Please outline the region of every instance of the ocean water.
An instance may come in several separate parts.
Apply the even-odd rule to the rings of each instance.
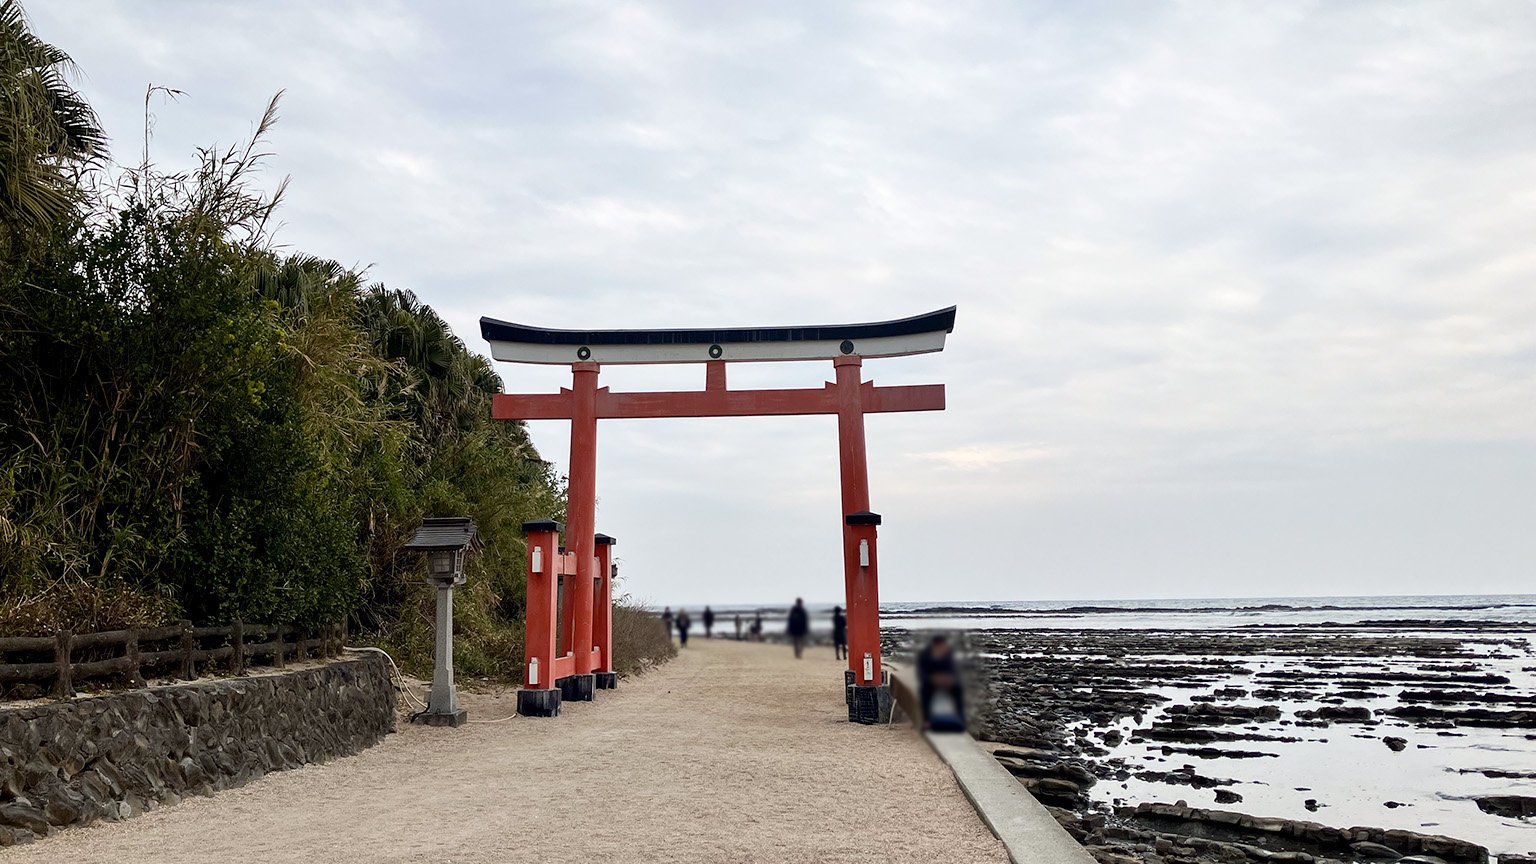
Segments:
[[[1347,624],[1381,620],[1441,622],[1450,620],[1536,626],[1536,594],[1511,595],[1414,595],[1363,597],[1255,598],[1087,601],[1028,601],[882,604],[882,626],[915,629],[1042,628],[1065,629],[1223,629],[1261,625]]]
[[[1153,629],[1212,630],[1264,625],[1350,624],[1376,620],[1469,621],[1536,626],[1536,594],[1511,595],[1423,595],[1348,597],[1027,601],[885,602],[880,607],[883,628],[964,630],[971,629]],[[740,615],[745,633],[755,614],[762,614],[764,632],[782,632],[789,604],[755,606],[716,606],[716,633],[734,634],[734,617]],[[815,630],[829,630],[832,604],[808,604]],[[702,634],[701,605],[688,606],[695,633]]]

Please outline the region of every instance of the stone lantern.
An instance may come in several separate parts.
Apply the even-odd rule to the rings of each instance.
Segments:
[[[474,521],[468,517],[426,519],[402,548],[427,555],[429,581],[437,587],[436,647],[433,681],[427,708],[411,717],[411,722],[435,726],[459,726],[466,722],[467,713],[458,706],[456,689],[453,678],[452,633],[453,588],[465,582],[464,567],[466,552],[479,550],[482,546]]]

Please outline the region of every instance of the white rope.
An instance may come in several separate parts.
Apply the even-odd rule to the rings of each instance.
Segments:
[[[343,650],[353,652],[370,652],[377,653],[385,657],[394,671],[399,683],[399,688],[409,702],[416,707],[425,710],[428,706],[419,700],[409,689],[403,675],[393,659],[388,653],[381,649],[372,647],[360,647],[344,646]]]
[[[372,652],[377,653],[385,657],[392,667],[399,682],[399,689],[413,705],[425,711],[428,706],[415,697],[408,688],[403,675],[393,659],[388,653],[381,649],[372,647],[356,647],[346,646],[343,650],[355,652]],[[514,719],[520,715],[514,714],[506,717],[489,720],[469,720],[468,723],[499,723]]]

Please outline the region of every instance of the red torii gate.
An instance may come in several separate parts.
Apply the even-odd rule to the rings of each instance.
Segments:
[[[517,701],[519,713],[546,716],[558,714],[561,700],[591,700],[595,690],[615,686],[611,654],[611,537],[595,533],[597,423],[599,419],[837,414],[843,515],[843,550],[850,664],[845,676],[850,720],[879,723],[889,716],[890,697],[880,653],[876,535],[880,516],[870,511],[863,417],[867,413],[943,410],[944,385],[878,387],[861,379],[862,359],[940,352],[955,320],[955,306],[911,318],[871,323],[807,327],[579,331],[538,328],[482,317],[481,328],[496,361],[570,365],[574,383],[557,394],[501,394],[493,397],[493,418],[507,420],[568,419],[571,423],[567,526],[551,520],[528,522],[528,587],[525,680]],[[728,362],[832,360],[836,381],[814,389],[728,390],[725,382]],[[601,365],[705,363],[704,390],[616,393],[597,385]],[[559,576],[568,576],[564,621],[557,622]],[[568,651],[556,657],[557,627]],[[556,545],[563,530],[567,546]]]

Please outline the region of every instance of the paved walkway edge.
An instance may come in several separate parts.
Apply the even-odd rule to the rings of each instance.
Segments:
[[[924,738],[950,769],[967,799],[985,824],[1006,848],[1012,864],[1095,864],[1095,860],[1011,774],[967,733],[926,733]],[[915,691],[905,670],[892,669],[893,690],[897,691],[898,704],[916,706]],[[917,711],[907,710],[908,717],[917,717]]]

